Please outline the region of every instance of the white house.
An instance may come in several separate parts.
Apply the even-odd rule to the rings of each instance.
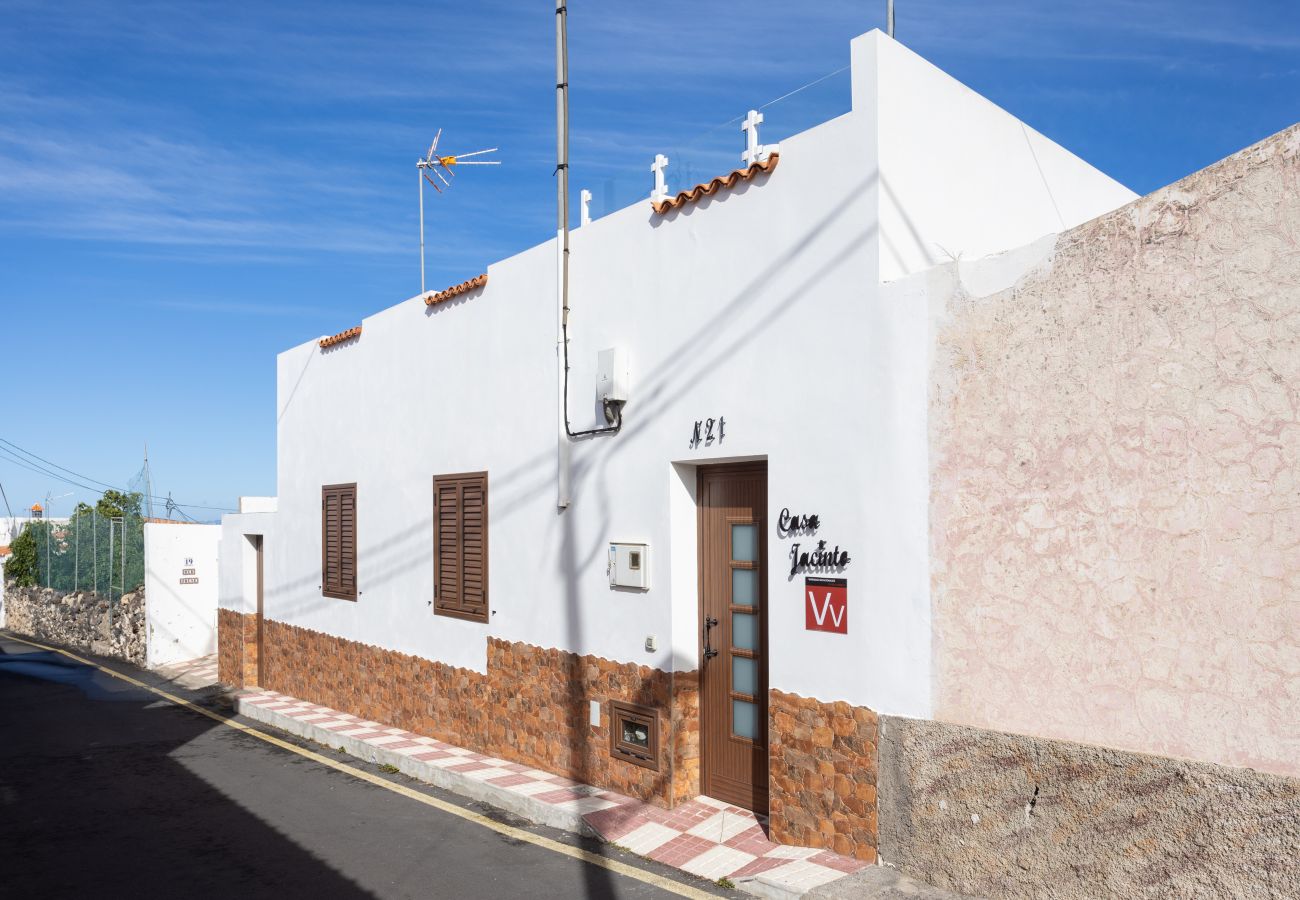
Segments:
[[[68,524],[70,520],[68,517],[53,517],[49,518],[24,516],[16,516],[14,517],[0,517],[0,547],[9,546],[31,522],[49,522],[55,524]]]
[[[774,838],[875,859],[878,848],[876,793],[883,716],[1005,727],[944,684],[942,601],[957,589],[943,578],[960,557],[935,530],[936,502],[953,522],[940,448],[952,386],[952,355],[979,342],[944,344],[944,327],[971,298],[1012,295],[1060,253],[1057,236],[1134,201],[1136,195],[877,31],[852,41],[852,112],[781,141],[775,152],[705,187],[670,183],[661,203],[641,202],[577,228],[572,237],[567,410],[573,437],[566,435],[554,240],[523,251],[445,291],[412,298],[278,356],[278,497],[223,520],[220,640],[223,681],[256,684],[670,806],[701,793],[770,815]],[[1012,729],[1157,753],[1156,739],[1110,740],[1100,714],[1096,731]],[[845,782],[808,784],[819,760]],[[986,450],[1016,459],[1016,440]],[[1019,484],[1007,500],[1033,502]],[[988,417],[1018,415],[990,405]]]

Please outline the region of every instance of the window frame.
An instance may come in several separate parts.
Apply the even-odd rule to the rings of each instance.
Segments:
[[[612,699],[608,701],[610,722],[610,754],[612,758],[637,765],[655,771],[659,771],[660,732],[658,711],[651,707],[642,706],[624,701]],[[624,742],[621,737],[621,722],[625,719],[644,724],[648,727],[648,747],[643,748],[638,745]]]
[[[357,516],[357,482],[322,485],[321,492],[321,591],[323,596],[356,602],[358,594]],[[353,562],[353,584],[350,591],[328,583],[328,526],[325,509],[328,496],[332,493],[344,496],[350,492],[352,501],[352,525],[351,554]],[[340,501],[339,566],[341,577],[343,564],[342,504]]]
[[[433,580],[431,605],[434,615],[487,625],[490,619],[489,564],[489,536],[490,528],[489,505],[489,473],[485,470],[479,471],[434,475],[432,481],[433,506],[432,545]],[[464,588],[463,532],[458,538],[459,546],[459,596],[461,600],[461,608],[440,606],[438,591],[440,576],[440,557],[442,552],[438,506],[440,483],[462,483],[477,481],[481,484],[482,499],[481,516],[482,572],[481,576],[483,607],[481,612],[471,612],[463,608]]]

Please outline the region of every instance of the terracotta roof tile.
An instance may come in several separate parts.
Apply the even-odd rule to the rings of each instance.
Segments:
[[[489,276],[485,273],[466,281],[425,297],[426,305],[431,306],[451,299],[462,294],[486,285]]]
[[[751,179],[757,175],[774,171],[779,161],[780,153],[772,153],[767,159],[736,170],[723,177],[716,177],[708,182],[697,185],[688,191],[681,192],[672,197],[651,205],[658,214],[663,215],[674,209],[699,200],[725,188],[730,189],[742,181]]]
[[[331,336],[321,338],[318,343],[321,348],[326,348],[359,337],[362,332],[362,326],[359,325],[347,330]]]

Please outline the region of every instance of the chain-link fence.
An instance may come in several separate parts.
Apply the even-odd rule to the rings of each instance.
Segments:
[[[67,519],[29,519],[11,541],[11,553],[4,568],[4,577],[22,586],[38,585],[62,592],[88,592],[115,599],[140,588],[144,581],[144,524],[152,516],[155,498],[150,495],[148,462],[128,480],[126,490],[108,487],[93,504],[78,502]],[[176,512],[185,520],[193,520],[168,499],[165,508],[169,519]],[[50,514],[47,500],[46,517]]]
[[[119,516],[101,515],[96,509],[82,507],[66,522],[34,521],[27,524],[25,531],[31,535],[35,544],[38,584],[62,591],[88,591],[112,598],[133,591],[144,583],[144,517],[129,511]]]

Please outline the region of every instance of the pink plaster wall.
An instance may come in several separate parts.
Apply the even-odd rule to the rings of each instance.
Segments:
[[[952,296],[938,328],[931,401],[933,590],[937,719],[1300,775],[1300,125],[1154,194],[1060,236],[1052,260],[1008,290],[982,298]]]

